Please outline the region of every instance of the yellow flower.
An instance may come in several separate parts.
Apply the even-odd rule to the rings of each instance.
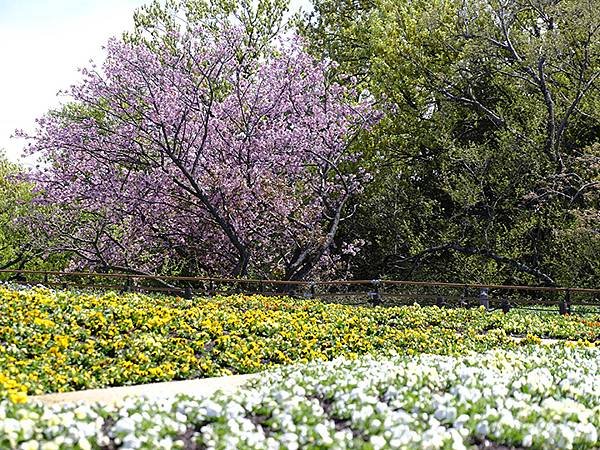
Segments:
[[[27,396],[26,392],[18,391],[13,391],[8,394],[8,399],[14,403],[25,403],[27,400]]]
[[[58,345],[59,347],[64,348],[68,347],[72,339],[71,337],[64,335],[59,335],[55,336],[55,341]]]
[[[55,325],[55,323],[51,320],[35,317],[33,322],[36,325],[48,328],[53,328]]]

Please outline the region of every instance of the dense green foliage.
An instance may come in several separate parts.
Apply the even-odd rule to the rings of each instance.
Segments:
[[[355,1],[315,0],[315,11],[301,26],[315,53],[339,62],[337,77],[375,96],[387,113],[377,131],[356,146],[376,172],[373,184],[360,200],[357,213],[345,232],[367,242],[355,270],[360,277],[432,278],[484,282],[521,282],[596,285],[599,277],[600,124],[600,27],[600,3],[594,0],[528,1],[415,1],[393,0]]]
[[[30,202],[32,197],[31,188],[28,184],[19,180],[18,176],[20,172],[19,166],[8,161],[4,154],[0,152],[0,269],[13,268],[23,268],[30,259],[36,255],[31,246],[26,227],[19,223],[19,219],[28,214],[31,210]]]
[[[43,246],[37,245],[32,235],[32,230],[27,223],[31,218],[40,213],[41,208],[34,203],[33,185],[23,178],[24,170],[20,165],[10,162],[2,152],[0,152],[0,269],[58,269],[64,267],[68,258],[65,254],[58,252],[49,255],[44,249],[49,242],[45,241]],[[10,276],[0,274],[0,280]]]

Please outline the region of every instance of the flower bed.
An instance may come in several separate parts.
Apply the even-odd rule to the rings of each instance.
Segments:
[[[81,448],[124,449],[276,448],[441,449],[530,447],[548,449],[599,448],[600,418],[600,350],[529,346],[516,351],[497,350],[457,357],[424,354],[417,356],[364,357],[354,360],[339,358],[332,361],[286,367],[264,375],[237,394],[216,394],[208,398],[177,397],[164,400],[139,398],[125,400],[120,404],[108,407],[80,405],[50,407],[39,404],[16,405],[6,401],[0,404],[0,447],[31,449]]]
[[[320,302],[256,296],[238,296],[188,300],[173,297],[109,293],[103,295],[81,294],[43,289],[11,290],[0,286],[0,399],[7,396],[16,402],[25,401],[26,395],[162,381],[255,372],[283,364],[331,359],[341,356],[352,358],[365,354],[390,351],[407,354],[428,353],[456,355],[471,350],[482,351],[496,347],[514,348],[518,345],[507,337],[507,333],[529,334],[540,337],[566,337],[591,341],[598,339],[600,329],[578,319],[556,315],[543,317],[526,313],[512,312],[506,315],[500,312],[488,313],[479,309],[440,309],[436,307],[417,307],[371,308],[325,304]]]

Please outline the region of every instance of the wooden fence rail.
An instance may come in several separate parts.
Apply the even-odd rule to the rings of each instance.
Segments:
[[[279,295],[284,294],[307,298],[317,297],[326,298],[345,298],[366,297],[368,303],[375,305],[386,303],[402,302],[411,299],[420,303],[447,306],[454,304],[464,306],[476,304],[492,310],[494,305],[506,311],[514,307],[538,305],[556,305],[561,314],[568,314],[573,306],[600,308],[600,289],[569,287],[505,285],[491,284],[472,284],[441,282],[397,280],[349,280],[313,281],[222,278],[183,276],[168,276],[137,273],[108,273],[20,270],[0,269],[0,276],[26,284],[40,283],[48,286],[105,289],[151,291],[163,292],[190,297],[197,293],[212,295],[231,292],[261,293],[267,295]]]

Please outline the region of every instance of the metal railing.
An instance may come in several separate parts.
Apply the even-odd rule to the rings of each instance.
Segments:
[[[441,282],[397,280],[346,280],[324,281],[299,281],[154,275],[137,273],[109,273],[18,270],[0,269],[0,276],[27,285],[42,284],[49,287],[154,292],[161,292],[190,298],[200,295],[208,296],[237,293],[272,295],[286,295],[305,298],[314,298],[351,304],[396,305],[415,303],[422,305],[436,305],[442,307],[465,306],[483,306],[489,309],[500,309],[507,311],[513,308],[529,308],[553,310],[565,314],[576,312],[589,312],[600,313],[600,289],[568,287],[526,286],[487,284],[472,284]]]

